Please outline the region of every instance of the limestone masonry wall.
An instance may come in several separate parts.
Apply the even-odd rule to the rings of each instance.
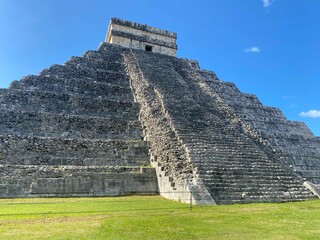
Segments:
[[[124,167],[87,167],[65,166],[50,166],[18,165],[16,166],[0,165],[1,180],[0,185],[0,196],[9,198],[16,197],[56,197],[79,196],[115,196],[133,194],[156,194],[156,181],[154,169],[148,169],[141,171],[139,167],[126,168]]]
[[[44,70],[38,76],[28,76],[11,84],[10,89],[0,89],[0,174],[0,197],[72,196],[101,196],[135,194],[158,194],[157,180],[154,168],[143,168],[151,163],[147,144],[143,139],[143,134],[141,124],[138,118],[138,107],[133,98],[128,78],[125,71],[122,53],[124,49],[104,44],[99,47],[98,51],[89,51],[81,57],[73,57],[63,65],[54,65]]]
[[[209,192],[214,201],[220,204],[240,202],[275,201],[298,200],[314,197],[303,185],[303,179],[287,166],[281,163],[271,144],[265,139],[250,124],[243,120],[231,106],[216,92],[206,83],[206,79],[214,74],[208,72],[195,70],[190,62],[167,56],[143,51],[131,50],[125,56],[129,74],[131,78],[135,98],[140,105],[140,117],[145,127],[145,134],[150,142],[151,150],[156,162],[176,185],[185,182],[185,186],[197,185],[195,179],[201,179],[201,186],[193,193],[199,193],[199,189],[206,189],[201,193]],[[269,117],[283,119],[279,111],[280,110],[261,106],[262,111],[267,112]],[[174,140],[180,148],[169,154],[158,146],[162,143],[168,145],[171,150],[176,148],[170,145]],[[223,86],[227,89],[236,89],[235,85],[228,83]],[[244,94],[243,98],[248,98],[258,103],[258,100],[252,96]],[[171,139],[160,137],[170,133]],[[192,192],[192,188],[184,187],[188,190]],[[215,81],[220,81],[214,76]]]
[[[115,18],[112,18],[110,22],[106,38],[106,42],[119,45],[125,47],[135,49],[146,50],[154,52],[172,56],[176,56],[177,45],[176,44],[176,33],[171,32],[164,30],[137,23],[127,21]]]
[[[106,41],[100,45],[96,51],[88,51],[80,57],[72,57],[62,65],[55,64],[36,75],[31,75],[11,83],[9,89],[0,89],[0,197],[56,197],[79,196],[113,196],[131,194],[160,194],[167,198],[183,202],[192,200],[193,204],[219,204],[294,201],[314,198],[320,195],[320,138],[314,136],[304,123],[287,120],[278,108],[264,106],[255,95],[243,93],[232,83],[219,80],[214,72],[201,69],[197,61],[176,58],[176,33],[167,31],[115,18],[111,20]]]
[[[277,153],[280,162],[301,176],[306,180],[316,184],[320,184],[320,145],[316,138],[303,122],[288,121],[278,108],[264,107],[260,102],[255,100],[257,97],[245,99],[247,94],[242,93],[235,87],[232,88],[223,86],[227,83],[210,78],[204,80],[213,90],[218,93],[223,100],[235,111],[238,116],[246,122],[264,138]]]

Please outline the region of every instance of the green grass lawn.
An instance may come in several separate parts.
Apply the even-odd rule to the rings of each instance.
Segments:
[[[277,204],[253,204],[218,206],[194,206],[191,213],[188,205],[167,200],[159,196],[130,196],[132,197],[92,198],[68,198],[4,199],[0,200],[0,239],[140,239],[246,239],[320,239],[320,200]]]

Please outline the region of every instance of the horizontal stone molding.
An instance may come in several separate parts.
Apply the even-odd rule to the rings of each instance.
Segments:
[[[128,27],[143,31],[152,33],[165,36],[168,37],[175,38],[175,39],[177,38],[177,34],[176,33],[165,30],[162,30],[158,28],[147,26],[149,25],[137,23],[130,21],[124,20],[117,18],[111,18],[111,19],[110,23]]]
[[[116,36],[122,37],[139,41],[140,42],[150,43],[153,44],[170,48],[175,49],[177,49],[177,45],[173,43],[169,43],[164,41],[158,40],[160,39],[153,38],[146,36],[145,37],[136,35],[134,34],[123,32],[115,30],[111,30],[111,35]]]

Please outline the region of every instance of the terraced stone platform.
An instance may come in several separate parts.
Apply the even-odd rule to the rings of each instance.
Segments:
[[[81,57],[73,57],[63,65],[54,65],[48,69],[43,70],[38,76],[28,76],[19,81],[12,82],[10,89],[0,89],[0,173],[0,197],[66,196],[96,196],[138,194],[158,194],[157,181],[154,168],[144,168],[149,165],[149,152],[147,144],[143,139],[142,127],[138,117],[138,107],[134,100],[124,66],[122,54],[123,49],[112,45],[103,45],[96,51],[89,51]]]
[[[240,92],[233,83],[220,81],[214,72],[201,69],[196,61],[176,58],[176,34],[148,26],[112,18],[106,42],[101,44],[96,51],[88,51],[81,57],[73,57],[63,65],[53,65],[36,76],[28,76],[12,83],[9,89],[0,89],[0,197],[103,196],[133,194],[160,194],[173,200],[197,204],[218,204],[295,201],[314,198],[320,195],[320,142],[303,123],[287,120],[278,108],[264,106],[254,95]]]
[[[143,111],[140,111],[142,121],[146,128],[147,136],[150,141],[156,143],[156,139],[163,134],[163,124],[167,127],[166,134],[177,140],[180,147],[168,156],[157,144],[151,145],[151,150],[156,156],[153,161],[162,166],[164,173],[158,173],[158,177],[168,176],[173,184],[172,191],[177,191],[175,198],[179,198],[179,191],[184,187],[198,193],[197,186],[207,189],[201,193],[208,203],[213,200],[219,204],[245,202],[301,200],[315,197],[312,193],[302,185],[305,179],[317,183],[317,176],[306,171],[298,173],[286,160],[290,155],[284,155],[274,143],[271,138],[254,125],[256,116],[258,123],[262,118],[275,123],[279,122],[286,127],[283,132],[279,128],[274,136],[280,136],[292,129],[305,137],[300,139],[305,142],[306,147],[299,148],[303,153],[315,166],[319,167],[319,150],[318,145],[313,145],[316,141],[304,124],[287,121],[278,109],[263,106],[254,96],[240,93],[233,84],[220,81],[214,73],[201,70],[196,62],[157,54],[151,54],[141,51],[131,50],[126,52],[125,57],[137,102],[141,104]],[[250,118],[245,118],[242,112],[235,108],[241,97],[241,106],[245,106],[252,111]],[[295,154],[293,144],[284,141],[285,146]],[[160,191],[165,191],[169,188],[167,183]],[[319,170],[313,166],[315,173],[319,174]],[[309,153],[312,148],[314,159]],[[302,165],[306,166],[306,162],[299,161]],[[212,199],[208,199],[208,192]]]

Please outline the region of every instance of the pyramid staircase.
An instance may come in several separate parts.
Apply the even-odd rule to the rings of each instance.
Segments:
[[[146,90],[159,95],[160,106],[154,106],[153,112],[164,112],[168,119],[168,124],[183,147],[186,157],[178,170],[169,164],[175,156],[168,160],[163,155],[158,161],[167,171],[166,175],[181,187],[186,186],[195,179],[200,179],[216,203],[221,204],[252,202],[271,202],[299,200],[314,198],[313,194],[303,186],[303,179],[298,175],[279,162],[276,154],[272,152],[271,147],[264,142],[259,142],[256,136],[258,131],[244,129],[246,126],[229,104],[208,85],[205,78],[200,75],[198,69],[194,69],[188,61],[158,54],[152,54],[141,51],[132,50],[125,57],[131,80],[137,83],[132,85],[135,95],[139,94],[139,86],[137,82],[145,82]],[[147,131],[157,127],[146,116],[143,120]],[[181,180],[181,172],[188,163],[192,170],[192,174],[185,174]],[[142,104],[147,101],[149,95],[138,98],[138,103]],[[176,171],[180,171],[180,179],[176,178]],[[157,151],[155,145],[153,151]],[[139,73],[134,69],[139,69]]]
[[[254,95],[242,93],[231,83],[220,81],[214,73],[200,69],[197,62],[156,53],[130,49],[112,44],[102,43],[96,51],[88,51],[81,57],[73,57],[63,65],[54,65],[35,76],[28,76],[12,83],[9,89],[0,89],[0,197],[79,196],[103,196],[133,194],[156,194],[160,192],[165,197],[179,201],[200,204],[218,204],[293,201],[314,198],[320,190],[320,142],[304,124],[286,120],[279,109],[263,106]]]

